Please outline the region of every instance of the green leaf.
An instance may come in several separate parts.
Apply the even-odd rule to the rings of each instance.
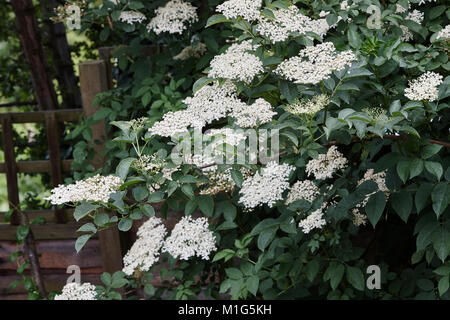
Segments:
[[[333,261],[329,266],[324,274],[324,280],[326,281],[330,280],[330,283],[332,290],[335,290],[341,281],[345,272],[345,268],[343,264],[336,262]]]
[[[438,181],[441,179],[443,173],[443,169],[441,163],[437,162],[429,161],[425,161],[425,166],[426,170],[432,174],[437,177]]]
[[[318,274],[320,265],[318,259],[312,259],[306,266],[306,275],[307,279],[311,282],[313,282],[317,274]]]
[[[208,216],[212,216],[214,211],[214,201],[212,197],[208,195],[200,195],[197,199],[197,201],[199,208],[204,214]]]
[[[411,179],[421,174],[424,168],[424,162],[422,159],[416,158],[410,162],[410,179]]]
[[[149,194],[149,192],[147,188],[143,186],[138,186],[132,189],[132,194],[136,201],[140,202],[144,200]]]
[[[278,231],[278,226],[274,226],[266,229],[260,233],[258,238],[257,240],[257,244],[258,248],[262,251],[266,250],[265,249],[275,236],[277,229]]]
[[[359,268],[348,266],[347,265],[346,272],[346,277],[349,283],[356,289],[360,291],[364,291],[365,285],[364,276],[362,272]]]
[[[183,184],[181,188],[181,191],[187,196],[191,199],[194,199],[195,196],[191,185],[189,184]]]
[[[122,179],[123,180],[125,180],[128,174],[131,164],[134,162],[135,158],[133,158],[129,157],[121,160],[116,169],[116,175]]]
[[[189,200],[186,202],[185,209],[185,215],[189,216],[190,215],[194,212],[197,207],[197,202],[194,200]]]
[[[18,242],[22,242],[28,235],[30,230],[29,226],[23,225],[19,225],[16,230],[16,238]]]
[[[75,250],[76,248],[77,253],[81,250],[90,238],[93,235],[91,234],[85,234],[77,238],[75,245]]]
[[[235,268],[226,268],[225,271],[226,275],[231,279],[235,280],[242,279],[243,275],[241,271],[239,269]]]
[[[99,208],[101,206],[97,205],[94,205],[88,202],[81,202],[80,205],[77,206],[74,211],[74,217],[76,221],[79,221],[93,211]]]
[[[410,214],[412,210],[412,194],[406,190],[402,190],[401,192],[395,193],[392,194],[390,200],[391,205],[403,221],[406,223]]]
[[[444,277],[443,277],[439,280],[438,287],[439,295],[441,296],[445,294],[448,291],[450,283],[450,279],[448,275]]]
[[[118,229],[121,231],[125,232],[130,230],[132,226],[133,222],[133,220],[129,218],[124,218],[120,220],[118,224]]]
[[[447,200],[447,182],[441,182],[436,185],[433,189],[431,194],[432,204],[433,209],[437,216],[438,217],[443,213],[447,206],[448,205]]]
[[[211,78],[204,77],[199,79],[194,83],[193,88],[193,93],[197,92],[199,90],[204,86],[215,81],[215,80]]]
[[[163,201],[164,197],[164,193],[160,191],[156,191],[156,192],[151,193],[147,201],[151,203],[157,203]]]
[[[153,296],[155,293],[155,289],[153,285],[149,283],[147,283],[144,288],[144,293],[149,296]]]
[[[213,262],[220,261],[218,260],[225,259],[226,262],[227,260],[226,258],[230,256],[234,256],[235,252],[233,250],[229,249],[225,249],[221,251],[217,253],[216,253],[212,261]]]
[[[259,284],[259,277],[255,275],[252,275],[254,276],[251,276],[247,279],[246,284],[247,290],[255,296],[256,296],[258,290]]]
[[[256,225],[251,232],[252,235],[256,235],[268,228],[272,228],[274,226],[278,226],[280,222],[272,218],[268,218],[263,220]]]
[[[372,195],[371,195],[366,205],[365,209],[368,219],[374,228],[380,219],[385,208],[386,202],[386,198],[383,192],[379,191]]]
[[[354,48],[354,49],[358,49],[361,47],[362,41],[357,29],[358,29],[356,24],[351,24],[347,32],[347,36],[350,46]]]
[[[436,254],[442,262],[445,262],[445,260],[448,256],[450,253],[450,232],[444,229],[439,229],[434,232],[433,237],[433,247],[436,253]]]
[[[216,228],[216,232],[217,231],[229,230],[234,229],[238,227],[237,224],[232,221],[225,221]]]
[[[229,21],[224,15],[220,14],[216,14],[211,16],[207,20],[205,28],[207,28],[215,24],[227,22]]]
[[[97,231],[97,229],[93,223],[87,223],[83,225],[76,231],[79,232],[87,232],[96,233]]]
[[[406,183],[407,180],[409,175],[410,175],[410,161],[406,160],[404,160],[399,162],[398,161],[397,167],[396,167],[398,175],[403,182],[404,183]]]
[[[427,159],[438,153],[442,148],[443,147],[442,145],[432,144],[427,144],[421,151],[421,155],[423,159]]]
[[[299,94],[297,85],[289,81],[285,80],[281,80],[280,83],[280,91],[282,95],[286,98],[289,103],[291,103],[297,98]]]
[[[243,177],[241,172],[237,170],[231,170],[231,176],[234,182],[238,188],[241,188],[242,186],[243,181]]]
[[[425,208],[427,201],[429,198],[434,185],[430,183],[424,183],[419,186],[419,187],[415,195],[415,203],[417,212],[421,211]]]
[[[141,209],[144,214],[149,217],[153,217],[155,215],[155,211],[153,207],[152,206],[148,204],[144,204],[145,205],[141,206]]]
[[[105,286],[110,287],[112,282],[112,278],[110,274],[108,272],[104,272],[102,273],[100,278],[102,282]]]

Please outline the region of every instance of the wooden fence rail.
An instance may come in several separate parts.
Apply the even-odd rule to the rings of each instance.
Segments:
[[[59,147],[61,138],[60,125],[65,122],[76,122],[95,113],[98,108],[92,104],[97,94],[110,89],[110,74],[103,60],[84,62],[79,65],[80,75],[80,84],[83,103],[83,109],[72,109],[26,112],[0,113],[0,121],[5,162],[0,162],[0,173],[6,174],[9,208],[13,211],[9,224],[4,220],[5,212],[0,212],[0,264],[2,264],[1,254],[2,246],[6,248],[16,239],[16,230],[21,221],[19,192],[18,173],[49,173],[54,187],[63,182],[63,173],[71,171],[72,159],[62,160]],[[74,222],[72,215],[73,209],[58,209],[55,205],[54,209],[23,211],[31,219],[42,217],[46,218],[47,223],[43,225],[33,225],[31,229],[36,241],[50,240],[58,242],[65,241],[73,241],[78,237],[76,231],[84,222]],[[13,125],[18,123],[44,123],[47,135],[49,160],[17,161],[14,152]],[[122,269],[122,254],[118,230],[112,228],[99,232],[97,241],[100,249],[102,260],[102,271],[112,272]],[[105,160],[103,147],[106,137],[105,124],[101,122],[91,127],[93,133],[92,144],[96,150],[96,155],[92,162],[95,168],[101,168]]]

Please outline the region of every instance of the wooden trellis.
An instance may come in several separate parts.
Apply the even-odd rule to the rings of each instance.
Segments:
[[[6,174],[7,189],[10,208],[13,212],[9,223],[4,222],[4,214],[0,214],[0,241],[15,241],[17,226],[22,223],[21,214],[18,210],[20,204],[18,179],[17,175],[21,173],[50,173],[52,185],[56,186],[63,182],[63,173],[71,171],[72,159],[61,160],[59,147],[61,136],[59,129],[60,124],[64,122],[75,122],[80,120],[83,115],[87,117],[93,114],[97,109],[93,104],[94,96],[109,89],[108,75],[105,62],[100,60],[80,64],[80,83],[83,105],[83,109],[72,109],[0,114],[0,121],[2,133],[3,147],[5,162],[0,163],[0,173]],[[74,222],[71,209],[59,209],[55,208],[51,210],[36,210],[24,211],[31,220],[37,217],[46,217],[47,224],[41,225],[32,225],[31,229],[35,240],[70,240],[75,239],[80,235],[75,232],[84,222]],[[14,152],[13,125],[17,123],[45,123],[49,156],[49,160],[17,161]],[[99,232],[98,237],[104,271],[113,272],[122,269],[122,255],[118,231],[113,228]],[[93,135],[92,141],[95,149],[96,155],[92,162],[95,168],[103,167],[104,161],[103,148],[106,135],[104,123],[100,122],[91,127]]]

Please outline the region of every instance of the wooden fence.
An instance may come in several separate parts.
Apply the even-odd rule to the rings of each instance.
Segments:
[[[11,292],[6,291],[8,284],[17,278],[14,265],[8,260],[8,255],[15,250],[16,229],[21,222],[21,218],[19,194],[18,173],[50,173],[53,187],[63,183],[63,172],[70,172],[72,160],[62,160],[59,147],[62,134],[60,127],[61,123],[80,121],[82,116],[87,117],[95,113],[96,108],[93,104],[94,97],[99,93],[110,89],[110,73],[107,69],[105,61],[99,60],[80,64],[80,83],[83,105],[83,109],[73,109],[0,114],[0,118],[5,162],[0,163],[0,173],[6,174],[7,189],[10,208],[13,212],[9,223],[5,223],[4,214],[0,214],[0,298],[24,298],[22,290],[16,289]],[[43,225],[32,225],[31,230],[34,237],[44,280],[47,290],[59,290],[65,282],[68,276],[65,272],[67,267],[72,264],[79,265],[82,270],[82,280],[96,283],[99,274],[103,271],[114,272],[122,268],[122,254],[118,231],[113,228],[98,233],[98,238],[94,238],[80,254],[75,254],[74,243],[77,236],[76,230],[85,222],[77,222],[73,220],[72,210],[55,208],[51,210],[33,210],[23,212],[31,219],[42,217],[46,218],[47,223]],[[13,123],[44,123],[47,137],[49,160],[17,161],[14,152]],[[106,136],[104,122],[99,122],[91,128],[93,133],[92,143],[96,151],[96,155],[92,162],[95,168],[101,167],[104,162],[103,147]]]

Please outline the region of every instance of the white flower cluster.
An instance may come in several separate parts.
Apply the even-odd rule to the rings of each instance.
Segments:
[[[216,11],[221,13],[228,19],[236,19],[237,17],[241,17],[248,21],[253,21],[257,19],[260,14],[259,10],[262,4],[262,0],[228,0],[216,7]]]
[[[291,5],[287,9],[281,8],[272,11],[275,19],[262,15],[259,16],[257,30],[260,34],[269,38],[272,43],[280,42],[285,40],[294,33],[299,35],[309,32],[313,32],[317,34],[322,38],[324,37],[330,28],[335,26],[329,26],[325,18],[315,20],[303,15],[295,5]]]
[[[360,213],[358,208],[356,208],[352,209],[353,218],[352,221],[353,224],[358,227],[362,225],[363,226],[367,224],[367,215]]]
[[[450,38],[450,24],[446,26],[446,27],[439,31],[438,35],[437,35],[436,39],[449,40]]]
[[[155,217],[150,217],[138,230],[137,235],[137,239],[131,248],[124,257],[123,260],[124,267],[122,271],[126,274],[130,276],[137,270],[142,271],[149,271],[151,266],[159,259],[160,250],[164,243],[164,239],[166,235],[166,229],[159,218]]]
[[[97,300],[97,292],[95,291],[96,287],[89,283],[85,283],[81,284],[74,282],[70,282],[64,286],[60,295],[55,295],[54,300]]]
[[[198,16],[196,12],[196,9],[191,3],[180,0],[170,0],[166,5],[155,10],[156,15],[150,22],[147,26],[147,30],[159,34],[163,32],[167,32],[171,34],[182,34],[187,27],[187,25],[198,21]]]
[[[283,200],[282,193],[289,188],[288,178],[290,173],[295,167],[285,164],[281,165],[272,160],[261,170],[261,174],[257,172],[252,176],[244,180],[240,192],[241,196],[239,202],[247,209],[252,209],[262,204],[266,204],[271,208],[277,200]]]
[[[208,144],[208,148],[215,152],[220,154],[226,151],[227,145],[235,147],[246,140],[246,136],[243,130],[237,130],[229,128],[223,128],[219,129],[211,129],[204,133],[204,139]]]
[[[326,207],[326,203],[324,203],[320,208],[316,210],[311,213],[304,219],[299,222],[298,226],[302,229],[303,233],[307,234],[308,233],[312,230],[316,228],[321,229],[325,224],[326,226],[326,222],[324,218],[323,220],[323,211]]]
[[[348,11],[351,7],[348,3],[348,2],[349,1],[345,0],[341,2],[340,6],[340,10],[344,11]]]
[[[443,80],[443,76],[437,73],[429,71],[423,74],[416,79],[409,81],[409,87],[405,89],[404,94],[408,99],[418,101],[426,100],[429,101],[433,101],[438,99],[439,86]]]
[[[186,98],[183,102],[187,105],[186,109],[174,112],[169,112],[164,115],[162,120],[154,124],[149,130],[152,134],[169,137],[178,133],[183,133],[187,131],[189,127],[201,128],[206,124],[223,117],[237,105],[243,104],[237,97],[235,92],[236,88],[231,82],[227,82],[220,87],[218,81],[211,85],[206,85],[196,92],[193,97]]]
[[[353,218],[353,224],[356,226],[365,225],[367,221],[367,215],[360,213],[360,209],[365,207],[371,195],[375,194],[379,190],[383,192],[386,198],[388,200],[390,192],[386,185],[386,170],[378,173],[374,173],[374,169],[368,169],[364,175],[364,177],[358,182],[358,186],[362,184],[363,182],[368,181],[373,181],[377,184],[378,190],[368,194],[365,197],[360,203],[359,202],[353,210],[352,208]]]
[[[242,128],[249,128],[257,126],[271,121],[276,112],[273,111],[270,103],[263,99],[259,97],[253,104],[249,105],[242,103],[234,108],[231,113],[230,116],[236,119],[236,124]]]
[[[405,18],[405,20],[410,20],[417,23],[417,24],[421,24],[423,22],[424,18],[424,13],[418,10],[413,10],[413,11],[408,13],[408,14]]]
[[[240,100],[237,96],[235,85],[229,81],[220,86],[218,82],[204,86],[195,93],[193,97],[186,98],[183,102],[187,105],[186,109],[174,112],[169,112],[164,115],[162,120],[155,123],[149,130],[153,134],[168,137],[178,134],[187,132],[189,127],[200,129],[206,125],[214,121],[229,115],[236,119],[237,124],[243,128],[251,127],[271,121],[274,113],[270,104],[262,98],[256,100],[252,105],[248,105]]]
[[[237,43],[230,46],[225,53],[215,56],[210,64],[211,69],[208,74],[208,77],[215,78],[221,78],[234,80],[238,80],[249,83],[253,80],[255,76],[264,71],[262,61],[256,56],[247,51],[253,51],[258,47],[253,45],[252,45],[250,39],[239,44]]]
[[[287,206],[295,201],[303,199],[312,203],[320,193],[318,187],[310,180],[306,180],[302,181],[297,181],[291,188],[286,200],[286,204]]]
[[[194,220],[192,217],[183,217],[175,226],[170,235],[166,240],[162,249],[163,252],[167,252],[175,258],[179,258],[183,260],[187,260],[191,257],[197,256],[205,260],[209,259],[209,255],[216,250],[216,240],[212,232],[208,229],[209,225],[206,218],[199,218]]]
[[[191,58],[199,58],[204,54],[206,53],[207,49],[205,44],[199,41],[196,45],[188,46],[184,48],[183,49],[179,54],[173,57],[174,60],[179,60],[183,61],[188,59]]]
[[[331,178],[336,171],[344,169],[347,165],[347,159],[338,151],[336,146],[331,146],[328,150],[326,154],[320,154],[317,159],[312,159],[307,163],[306,168],[306,173],[309,175],[314,175],[316,179],[322,179]]]
[[[424,4],[428,2],[432,2],[432,1],[436,2],[436,0],[420,0],[419,5],[419,6]]]
[[[395,13],[404,13],[411,8],[411,4],[409,3],[408,2],[408,7],[406,8],[399,4],[396,4],[396,9]]]
[[[121,21],[128,24],[132,24],[144,22],[142,21],[146,20],[146,17],[142,13],[135,11],[122,11],[119,17],[119,21]]]
[[[297,115],[305,114],[313,116],[322,109],[329,104],[329,97],[324,94],[314,96],[311,100],[301,100],[297,99],[292,103],[286,106],[285,110],[290,113]]]
[[[232,192],[235,186],[235,183],[231,175],[231,168],[229,168],[224,171],[212,170],[205,171],[205,174],[208,178],[209,182],[205,185],[203,184],[201,185],[200,194],[204,194],[215,195],[221,192],[227,193]],[[250,176],[251,172],[248,168],[241,168],[240,171],[244,179],[248,178]]]
[[[43,200],[49,200],[52,204],[57,205],[68,203],[75,203],[83,201],[102,202],[107,203],[111,194],[119,190],[120,186],[124,183],[122,179],[114,175],[104,176],[97,175],[83,180],[76,181],[74,184],[66,185],[68,186],[61,185],[51,190],[51,195]]]
[[[275,69],[275,73],[299,84],[316,84],[323,80],[329,78],[333,71],[343,69],[356,59],[354,53],[350,50],[337,53],[333,43],[331,42],[326,42],[315,46],[309,46],[300,51],[299,55],[284,61]]]
[[[424,13],[419,11],[420,10],[415,10],[413,11],[408,13],[408,14],[405,18],[405,20],[408,20],[421,24],[424,18]],[[413,35],[407,26],[401,25],[400,26],[403,34],[402,35],[401,40],[406,42],[409,41],[413,39]]]

